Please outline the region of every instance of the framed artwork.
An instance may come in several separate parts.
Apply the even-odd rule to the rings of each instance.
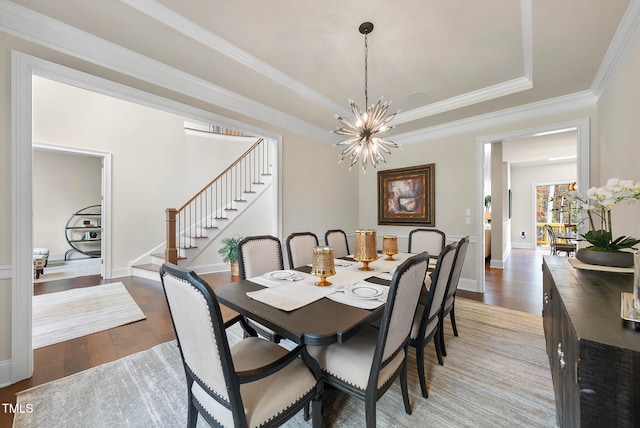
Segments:
[[[410,225],[435,227],[435,164],[423,165],[383,171],[378,171],[378,225]]]

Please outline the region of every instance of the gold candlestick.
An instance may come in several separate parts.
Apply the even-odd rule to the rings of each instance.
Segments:
[[[393,259],[393,255],[398,254],[398,249],[397,236],[385,235],[387,236],[383,236],[383,246],[382,253],[387,255],[387,260],[391,261],[395,259]]]
[[[363,267],[358,270],[369,271],[374,269],[368,266],[370,262],[377,260],[378,257],[377,252],[377,246],[376,231],[369,229],[367,230],[355,230],[355,244],[354,259],[363,263]]]
[[[312,266],[311,275],[320,276],[320,281],[314,284],[318,286],[329,286],[333,283],[327,281],[325,277],[331,276],[336,274],[334,262],[334,251],[332,247],[322,246],[315,246],[313,250]]]

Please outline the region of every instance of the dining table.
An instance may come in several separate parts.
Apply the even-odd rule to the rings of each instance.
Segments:
[[[369,263],[371,271],[359,270],[364,265],[349,256],[335,260],[336,274],[328,277],[328,281],[332,282],[332,286],[322,287],[314,285],[321,278],[311,275],[311,265],[300,267],[294,270],[273,271],[260,276],[246,279],[223,285],[214,290],[218,301],[242,315],[259,323],[297,344],[324,346],[334,343],[343,343],[356,334],[361,329],[381,317],[383,313],[388,289],[394,271],[402,262],[414,254],[400,253],[393,256],[394,260],[386,260],[386,256],[382,255],[375,261]],[[379,295],[358,294],[358,290],[379,293]],[[431,261],[430,270],[434,267],[435,261]]]

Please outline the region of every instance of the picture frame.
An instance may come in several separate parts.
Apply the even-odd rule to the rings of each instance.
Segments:
[[[378,225],[403,225],[435,227],[435,163],[382,171],[377,172],[378,182]]]

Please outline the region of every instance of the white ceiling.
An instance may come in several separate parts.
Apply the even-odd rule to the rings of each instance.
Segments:
[[[449,0],[348,0],[299,1],[293,0],[188,0],[68,0],[52,2],[37,0],[15,0],[19,4],[170,66],[323,130],[331,130],[338,126],[334,113],[348,114],[347,99],[353,98],[360,107],[364,102],[364,39],[357,28],[364,21],[372,21],[376,28],[369,36],[369,101],[373,102],[382,96],[392,102],[392,110],[402,110],[393,123],[397,125],[392,134],[402,134],[518,106],[597,89],[601,83],[603,72],[598,73],[630,0],[493,0],[473,1]],[[408,95],[416,92],[426,94],[417,101],[408,99]]]

